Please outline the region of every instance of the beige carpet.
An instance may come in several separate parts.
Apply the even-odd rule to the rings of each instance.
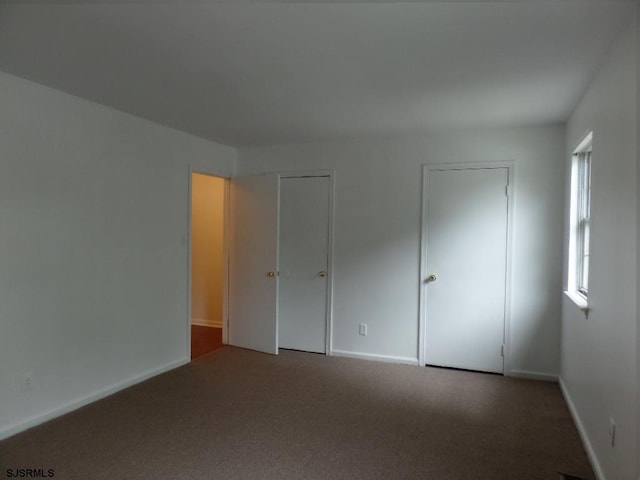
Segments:
[[[0,478],[4,478],[7,469],[28,468],[55,469],[55,479],[373,479],[495,480],[558,479],[558,471],[595,478],[557,385],[484,374],[387,364],[286,351],[276,357],[226,346],[211,355],[9,439],[0,443]]]

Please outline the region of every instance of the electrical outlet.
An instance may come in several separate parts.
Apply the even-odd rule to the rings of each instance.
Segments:
[[[609,423],[609,431],[610,443],[612,447],[615,447],[616,426],[613,418],[611,416]]]
[[[21,387],[21,391],[23,392],[27,392],[31,390],[32,386],[33,378],[32,379],[33,376],[31,372],[27,373],[25,373],[22,378]]]
[[[367,324],[361,323],[359,325],[359,333],[360,335],[365,336],[367,335],[367,331],[368,329]]]

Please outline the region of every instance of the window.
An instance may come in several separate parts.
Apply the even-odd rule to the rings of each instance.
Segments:
[[[573,153],[571,184],[571,222],[569,264],[569,283],[568,288],[570,296],[575,299],[575,293],[579,296],[577,304],[586,309],[586,300],[588,295],[589,275],[590,231],[591,201],[591,169],[592,147],[592,134],[590,133],[580,144]]]
[[[589,266],[590,208],[591,178],[591,147],[587,150],[577,153],[578,186],[577,191],[578,198],[577,205],[577,235],[576,233],[577,247],[576,251],[577,257],[576,262],[577,266],[576,277],[576,290],[586,297],[588,292]]]

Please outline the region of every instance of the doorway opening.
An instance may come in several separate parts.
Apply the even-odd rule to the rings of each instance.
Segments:
[[[191,360],[195,359],[213,352],[222,347],[226,340],[227,254],[226,229],[227,179],[198,173],[191,173],[191,245],[190,338]]]

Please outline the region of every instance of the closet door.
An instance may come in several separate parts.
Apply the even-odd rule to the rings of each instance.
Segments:
[[[277,175],[259,175],[234,178],[230,183],[230,231],[229,254],[229,344],[276,355],[278,351],[277,326],[278,264],[278,187],[279,179]]]
[[[280,267],[278,308],[279,326],[279,347],[326,354],[328,291],[328,281],[330,273],[328,268],[329,236],[330,181],[328,176],[316,176],[314,177],[285,177],[280,179],[280,224],[279,263]]]

